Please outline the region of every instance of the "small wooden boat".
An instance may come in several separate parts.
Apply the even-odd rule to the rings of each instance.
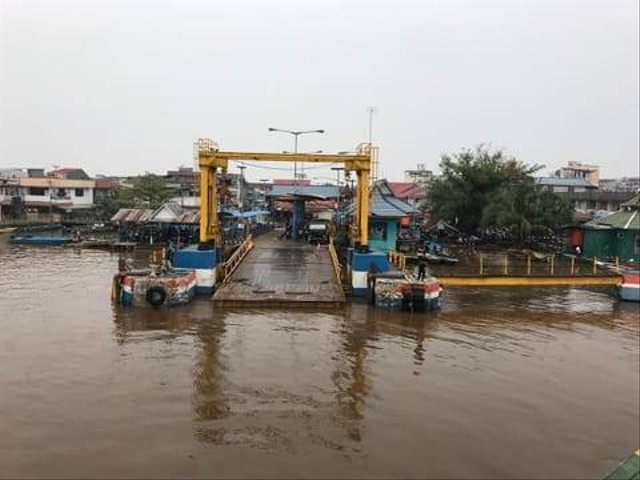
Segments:
[[[14,236],[9,239],[9,243],[16,244],[28,245],[43,246],[60,246],[72,242],[72,237],[45,236],[29,234]]]
[[[194,298],[197,278],[195,270],[167,268],[153,268],[135,271],[122,271],[114,276],[112,287],[112,300],[126,306],[147,306],[158,307],[163,306],[170,307],[188,303]]]
[[[134,242],[117,242],[113,243],[113,248],[116,250],[132,250],[136,248],[137,244]]]
[[[114,242],[109,240],[99,239],[87,239],[79,241],[66,245],[75,248],[98,249],[114,249]]]
[[[427,262],[437,264],[455,264],[459,262],[459,259],[445,254],[441,254],[425,253],[424,255]]]

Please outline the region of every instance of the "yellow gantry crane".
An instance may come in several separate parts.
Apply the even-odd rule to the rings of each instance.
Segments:
[[[355,172],[357,177],[357,189],[356,202],[353,222],[351,226],[351,235],[354,245],[368,246],[369,188],[373,151],[370,143],[362,143],[357,146],[355,154],[316,154],[294,153],[265,153],[220,151],[216,143],[206,139],[200,139],[197,143],[197,158],[200,171],[200,193],[201,197],[200,216],[200,243],[212,243],[216,246],[220,246],[221,234],[218,213],[218,206],[217,175],[226,173],[229,161],[301,162],[310,163],[342,163],[346,172]]]

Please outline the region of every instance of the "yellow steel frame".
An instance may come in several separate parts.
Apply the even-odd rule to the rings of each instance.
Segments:
[[[355,154],[340,155],[336,154],[273,153],[240,152],[220,151],[214,146],[198,149],[198,163],[200,171],[201,212],[200,219],[200,242],[213,242],[219,244],[221,234],[219,224],[218,211],[217,174],[226,172],[229,161],[303,162],[308,163],[343,163],[346,172],[355,172],[357,176],[357,185],[356,208],[354,214],[354,221],[351,227],[351,233],[353,240],[363,246],[368,246],[369,188],[372,159],[372,150],[369,143],[363,143],[358,146]]]

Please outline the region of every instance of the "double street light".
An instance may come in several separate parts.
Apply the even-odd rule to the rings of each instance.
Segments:
[[[322,129],[312,130],[299,131],[295,131],[270,127],[268,129],[269,132],[277,132],[286,133],[290,134],[294,136],[294,153],[298,153],[298,137],[301,135],[314,133],[323,134],[326,132]],[[297,171],[297,163],[298,162],[294,161],[294,181],[297,181],[298,176]]]

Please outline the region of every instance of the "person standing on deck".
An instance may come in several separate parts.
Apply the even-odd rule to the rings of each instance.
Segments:
[[[426,256],[425,256],[423,251],[421,249],[418,253],[418,275],[417,277],[418,281],[424,281],[426,276]]]

